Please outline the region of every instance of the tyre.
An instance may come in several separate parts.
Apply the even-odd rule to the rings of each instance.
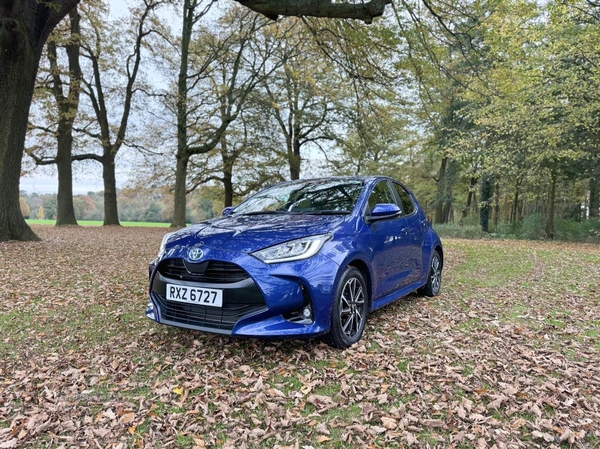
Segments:
[[[329,345],[338,348],[347,348],[361,339],[367,319],[368,297],[368,293],[366,283],[362,274],[356,267],[348,267],[343,274],[336,290],[332,312],[330,333],[326,335],[325,340]]]
[[[440,255],[438,251],[434,251],[432,256],[429,270],[426,284],[418,290],[418,293],[426,296],[431,297],[439,295],[441,287],[442,269],[442,261]]]

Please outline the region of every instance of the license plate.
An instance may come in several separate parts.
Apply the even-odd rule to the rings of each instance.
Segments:
[[[223,303],[223,294],[222,290],[215,289],[183,286],[181,285],[167,284],[166,289],[166,296],[168,300],[176,301],[193,304],[217,307],[222,307]]]

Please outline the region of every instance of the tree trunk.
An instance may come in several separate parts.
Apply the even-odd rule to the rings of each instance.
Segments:
[[[116,180],[115,156],[106,153],[102,160],[103,170],[104,194],[104,226],[113,225],[120,225],[118,214]]]
[[[59,131],[57,149],[56,163],[58,174],[57,214],[56,226],[69,225],[77,225],[73,201],[73,187],[72,164],[72,145],[73,141],[72,132],[72,124],[65,129],[64,122],[64,118],[60,118]]]
[[[233,189],[232,172],[232,168],[225,165],[223,175],[223,181],[225,197],[224,200],[224,207],[231,207],[233,204]]]
[[[519,203],[520,187],[521,183],[520,179],[518,179],[515,188],[515,192],[512,206],[510,220],[511,222],[520,221],[519,212]]]
[[[300,148],[301,144],[297,138],[294,138],[292,148],[292,152],[289,159],[290,171],[290,179],[295,180],[300,179],[301,160],[300,153]]]
[[[77,225],[73,201],[72,158],[73,136],[73,125],[78,109],[82,74],[79,60],[80,52],[80,16],[76,7],[70,14],[70,43],[66,45],[69,67],[69,89],[67,97],[64,96],[62,82],[58,71],[56,42],[48,43],[48,54],[51,64],[52,76],[54,80],[54,95],[59,109],[56,164],[58,173],[57,216],[56,226]]]
[[[551,172],[549,189],[547,215],[545,231],[547,239],[554,240],[554,219],[555,199],[555,195],[557,175],[554,168]]]
[[[470,179],[467,201],[464,208],[461,214],[460,225],[462,225],[465,218],[467,218],[469,212],[473,201],[475,192],[474,190],[477,183],[477,178],[473,176]]]
[[[0,123],[0,241],[17,240],[40,240],[26,223],[21,213],[19,201],[19,183],[21,171],[21,165],[29,113],[37,70],[43,46],[48,36],[62,18],[77,4],[79,0],[56,0],[52,2],[41,2],[34,0],[22,0],[17,2],[9,0],[0,0],[0,105],[2,112]]]
[[[452,215],[452,202],[447,200],[444,205],[443,212],[443,223],[449,223],[451,222],[450,218]],[[454,221],[452,218],[452,222]]]
[[[228,146],[227,136],[224,134],[221,139],[221,154],[223,166],[223,174],[222,181],[224,188],[224,207],[230,207],[233,203],[233,168],[235,159],[235,155],[230,157],[230,152]]]
[[[497,230],[500,216],[500,186],[498,182],[496,182],[494,186],[494,194],[493,205],[494,203],[493,212],[493,219],[494,229]]]
[[[26,223],[21,213],[19,201],[19,187],[21,164],[29,113],[37,67],[36,50],[29,41],[28,35],[21,22],[1,14],[0,19],[0,103],[2,110],[0,122],[0,241],[17,240],[39,240]]]
[[[186,227],[186,189],[187,171],[189,158],[186,153],[177,156],[176,175],[174,197],[174,206],[173,219],[170,227]]]
[[[592,219],[598,218],[600,214],[600,177],[592,177],[589,181],[589,188],[590,192],[589,203],[589,218]]]
[[[181,55],[178,78],[177,115],[177,158],[174,199],[174,209],[171,227],[186,227],[187,168],[189,160],[188,147],[188,139],[187,135],[188,125],[187,119],[188,115],[188,71],[189,49],[194,23],[195,7],[189,0],[185,0],[183,7],[183,17],[181,43]]]
[[[482,177],[481,194],[480,220],[480,224],[482,231],[488,233],[489,231],[489,222],[491,207],[491,202],[493,194],[492,182],[489,176],[484,174]]]
[[[435,207],[434,224],[442,224],[444,221],[443,215],[445,187],[445,174],[448,161],[448,157],[443,157],[442,159],[437,183],[438,187],[436,200]]]

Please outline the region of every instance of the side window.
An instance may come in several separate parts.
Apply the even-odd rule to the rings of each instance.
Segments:
[[[393,183],[395,189],[401,201],[402,205],[403,212],[405,215],[409,215],[413,213],[415,209],[415,205],[414,205],[409,193],[399,184]]]
[[[377,184],[374,188],[369,197],[368,203],[371,211],[376,204],[388,203],[397,204],[387,182],[383,181]]]

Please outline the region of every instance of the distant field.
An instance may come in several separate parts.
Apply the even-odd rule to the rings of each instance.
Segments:
[[[144,222],[135,222],[121,221],[121,226],[128,226],[151,227],[166,227],[170,226],[170,223]],[[49,220],[31,219],[27,219],[26,222],[31,225],[55,225],[57,221],[53,220]],[[77,223],[82,226],[102,226],[104,222],[100,221],[86,221],[82,220]]]

